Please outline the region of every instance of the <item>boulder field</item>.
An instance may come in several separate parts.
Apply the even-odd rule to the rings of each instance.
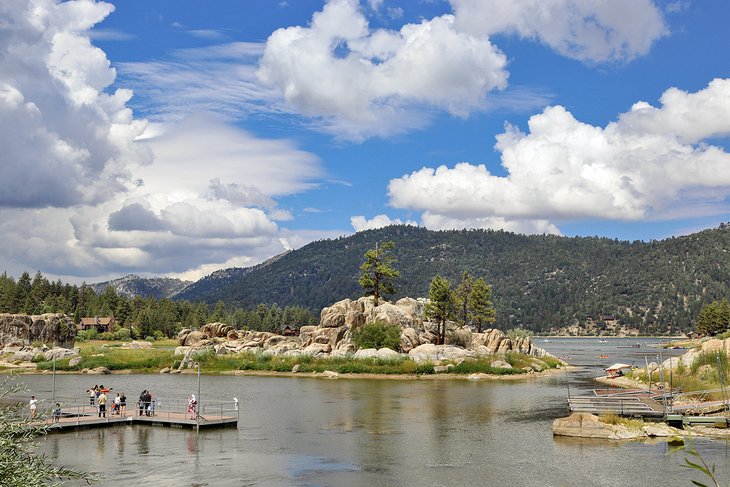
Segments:
[[[467,327],[460,327],[451,321],[447,323],[446,344],[436,345],[438,325],[427,320],[425,314],[426,299],[403,298],[393,303],[383,301],[375,307],[372,297],[364,297],[356,300],[346,299],[322,309],[319,326],[302,326],[298,336],[285,336],[267,332],[239,330],[222,323],[205,324],[200,330],[183,329],[178,336],[179,346],[176,350],[176,355],[184,355],[187,359],[192,352],[204,349],[212,350],[217,354],[252,352],[282,355],[341,356],[353,354],[357,357],[393,358],[400,355],[395,351],[387,349],[358,350],[352,340],[353,331],[365,324],[379,321],[400,327],[400,349],[416,362],[448,360],[457,361],[472,357],[502,354],[513,351],[537,357],[548,355],[544,349],[534,346],[529,337],[511,339],[498,329],[488,329],[478,334]]]

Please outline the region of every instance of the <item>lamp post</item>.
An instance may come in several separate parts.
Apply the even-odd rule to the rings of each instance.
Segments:
[[[196,364],[197,368],[198,390],[197,402],[196,419],[196,431],[200,430],[199,429],[200,412],[201,404],[201,398],[200,393],[201,389],[200,374],[200,364],[198,361]]]
[[[52,405],[55,405],[55,392],[56,388],[55,381],[55,373],[56,369],[55,364],[55,356],[52,361],[52,366],[53,364],[52,371]]]

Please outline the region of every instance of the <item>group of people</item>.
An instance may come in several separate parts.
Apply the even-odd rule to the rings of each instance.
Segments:
[[[140,394],[139,399],[137,404],[139,409],[139,416],[145,415],[146,416],[154,416],[155,412],[155,402],[153,399],[151,391],[145,390]]]
[[[108,399],[107,394],[113,388],[105,388],[103,384],[101,385],[96,385],[88,390],[90,405],[92,406],[96,405],[98,410],[98,417],[106,417]],[[125,393],[117,393],[110,405],[110,415],[118,415],[122,417],[126,417],[126,405],[127,399]]]
[[[38,401],[34,395],[32,395],[29,404],[30,414],[31,418],[36,418],[37,416]],[[61,408],[60,403],[56,402],[52,410],[52,418],[54,423],[60,422],[61,412]]]

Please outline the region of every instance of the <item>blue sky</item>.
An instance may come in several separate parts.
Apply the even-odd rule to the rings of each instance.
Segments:
[[[308,242],[393,223],[411,223],[434,229],[497,228],[524,233],[547,233],[647,240],[694,232],[729,220],[730,170],[730,79],[726,53],[730,43],[730,5],[722,1],[588,0],[426,0],[234,1],[142,0],[108,1],[14,0],[0,7],[0,58],[0,120],[7,129],[0,137],[0,226],[5,237],[0,259],[9,274],[36,270],[71,281],[94,281],[132,273],[195,279],[220,268],[249,265]]]

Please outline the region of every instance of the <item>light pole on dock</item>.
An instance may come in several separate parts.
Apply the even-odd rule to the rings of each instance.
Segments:
[[[196,418],[196,431],[199,430],[200,409],[201,407],[201,398],[200,394],[201,390],[201,384],[200,380],[201,375],[200,370],[200,363],[196,362],[197,369],[198,389],[197,403]]]
[[[56,367],[55,364],[55,356],[52,361],[52,406],[55,405],[55,389],[56,391],[55,376]]]

